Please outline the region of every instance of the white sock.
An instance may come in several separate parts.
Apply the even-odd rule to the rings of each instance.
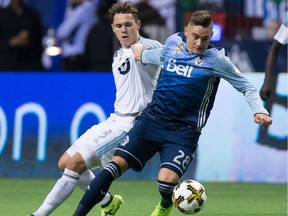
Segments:
[[[112,199],[112,195],[108,192],[108,194],[107,192],[104,198],[103,198],[99,204],[102,206],[104,206]]]
[[[75,188],[78,181],[80,177],[79,174],[73,171],[66,169],[65,169],[63,174],[61,178],[59,179],[58,180],[50,192],[45,199],[43,203],[35,213],[32,213],[36,216],[46,216],[50,214],[61,204],[70,196]]]
[[[87,188],[90,184],[94,178],[95,177],[94,173],[90,170],[86,170],[85,172],[81,174],[79,179],[76,184],[78,184],[76,185],[82,189],[82,190],[86,191]]]

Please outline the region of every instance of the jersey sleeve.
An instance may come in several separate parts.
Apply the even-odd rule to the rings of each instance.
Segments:
[[[287,10],[282,21],[282,23],[280,27],[276,33],[274,37],[274,39],[278,41],[280,43],[284,45],[288,43],[288,12]]]
[[[280,43],[284,45],[288,43],[288,27],[282,24],[281,25],[279,29],[275,35],[274,38],[276,40]]]
[[[164,55],[164,49],[163,47],[161,48],[154,49],[148,50],[144,50],[142,53],[142,63],[146,64],[150,64],[163,65]]]
[[[172,37],[171,35],[165,42],[165,44],[158,48],[149,50],[144,50],[142,53],[142,63],[147,64],[154,64],[163,66],[164,61],[164,57],[166,50],[166,48],[170,46],[171,42],[173,42]]]
[[[219,51],[218,58],[215,63],[214,70],[215,77],[216,76],[222,78],[229,82],[236,90],[244,94],[245,97],[247,102],[251,108],[255,116],[256,113],[261,113],[269,115],[268,111],[264,108],[258,91],[242,74],[239,70],[225,54],[225,53],[224,49],[223,49]]]

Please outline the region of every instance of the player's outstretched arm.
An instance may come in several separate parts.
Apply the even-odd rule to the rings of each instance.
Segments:
[[[272,118],[269,116],[265,114],[260,113],[256,113],[254,116],[254,119],[255,123],[261,124],[262,128],[265,129],[269,127],[272,123]]]

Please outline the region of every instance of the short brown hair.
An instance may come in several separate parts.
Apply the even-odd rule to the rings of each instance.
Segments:
[[[136,21],[139,19],[138,16],[138,10],[134,4],[130,1],[126,1],[128,2],[118,2],[112,5],[112,6],[109,10],[109,12],[112,18],[112,23],[114,20],[115,13],[116,14],[125,14],[127,13],[132,14]]]
[[[205,27],[209,27],[212,23],[211,15],[209,11],[205,10],[201,10],[193,12],[189,20],[188,24],[191,25],[199,25]]]

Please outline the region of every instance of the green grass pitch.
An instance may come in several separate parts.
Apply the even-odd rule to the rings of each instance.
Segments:
[[[287,184],[270,184],[236,183],[216,183],[200,182],[205,186],[208,198],[205,206],[202,211],[196,214],[198,216],[235,216],[239,215],[248,216],[266,216],[270,215],[281,216],[287,215]],[[26,216],[33,212],[41,203],[54,184],[57,179],[18,179],[2,178],[0,181],[0,216]],[[159,201],[160,197],[158,191],[156,181],[128,180],[122,180],[114,181],[110,191],[113,193],[120,194],[124,197],[124,203],[118,211],[117,216],[150,216],[155,206]],[[77,187],[71,197],[52,214],[54,216],[71,216],[83,194]],[[98,206],[90,212],[89,216],[100,216],[100,210]],[[174,208],[169,216],[179,216],[183,215]]]

